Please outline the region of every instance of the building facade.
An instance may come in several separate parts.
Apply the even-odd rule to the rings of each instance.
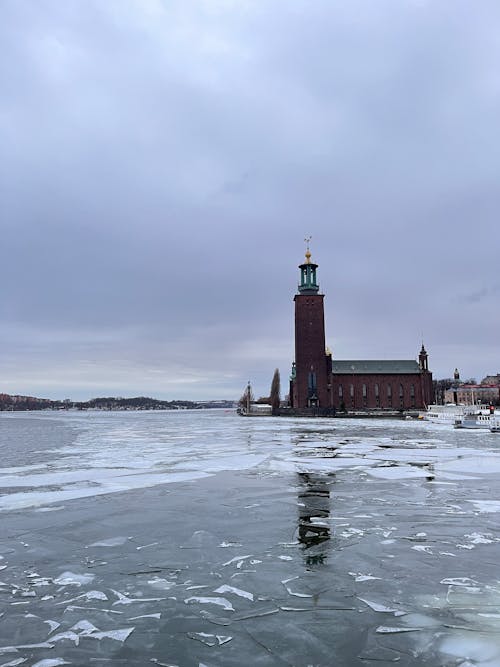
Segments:
[[[318,409],[323,413],[331,412],[381,410],[402,410],[423,409],[432,402],[433,392],[432,375],[428,367],[428,356],[423,344],[417,360],[334,360],[331,353],[325,346],[324,295],[319,293],[317,278],[317,264],[311,262],[311,252],[307,249],[304,263],[300,265],[300,281],[295,298],[295,358],[290,379],[290,406],[296,410]]]
[[[451,403],[467,405],[475,405],[479,404],[488,405],[500,405],[500,385],[474,384],[466,384],[464,383],[446,390],[444,394],[444,399],[445,403]]]

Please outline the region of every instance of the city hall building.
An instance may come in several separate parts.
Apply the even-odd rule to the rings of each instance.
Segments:
[[[325,344],[324,305],[324,295],[319,293],[317,278],[317,264],[311,262],[311,254],[308,247],[305,257],[305,262],[300,265],[300,283],[295,298],[295,358],[290,379],[289,405],[292,409],[319,414],[332,414],[339,411],[392,410],[414,410],[423,409],[432,402],[433,389],[431,372],[428,367],[428,356],[423,344],[417,360],[335,360]]]

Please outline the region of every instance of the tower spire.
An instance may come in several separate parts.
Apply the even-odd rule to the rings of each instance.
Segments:
[[[419,355],[419,365],[421,370],[424,371],[428,371],[428,354],[426,350],[423,342],[422,341],[422,346]]]
[[[310,236],[304,239],[305,244],[306,242],[306,251],[305,255],[306,263],[309,264],[311,259],[310,244],[310,242],[312,238],[312,236]]]
[[[316,271],[318,265],[311,261],[310,242],[312,237],[310,236],[303,239],[306,244],[305,262],[299,266],[301,273],[300,283],[298,287],[299,294],[317,294],[319,290],[319,285],[317,284]]]

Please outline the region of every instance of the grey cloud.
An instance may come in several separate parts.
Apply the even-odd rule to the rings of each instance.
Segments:
[[[458,364],[467,376],[495,372],[499,362],[495,336],[500,324],[497,305],[498,246],[500,80],[495,68],[500,54],[495,32],[500,10],[492,0],[473,7],[467,2],[311,2],[167,3],[161,0],[114,2],[5,0],[0,9],[0,39],[4,52],[0,67],[0,226],[1,318],[0,390],[59,395],[59,389],[90,395],[109,389],[124,394],[139,391],[170,397],[237,395],[248,378],[255,380],[257,393],[263,393],[277,364],[285,378],[293,356],[293,297],[305,234],[313,234],[312,247],[326,299],[327,336],[338,357],[415,356],[423,331],[435,373],[442,377]]]

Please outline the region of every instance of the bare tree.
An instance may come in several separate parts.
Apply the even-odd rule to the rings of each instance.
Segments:
[[[273,415],[278,415],[280,406],[280,376],[279,369],[275,369],[272,381],[270,392],[270,401]]]
[[[249,381],[240,399],[239,400],[238,405],[242,412],[246,412],[246,413],[250,412],[250,405],[254,402],[254,398],[250,383]]]

